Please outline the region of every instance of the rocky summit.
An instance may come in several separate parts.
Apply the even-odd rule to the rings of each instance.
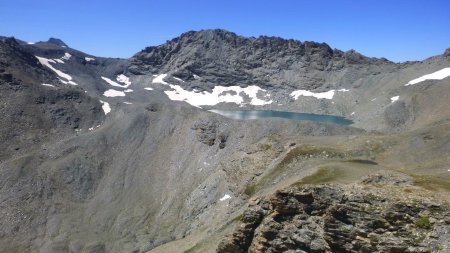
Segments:
[[[353,50],[342,51],[321,43],[265,36],[245,37],[220,29],[187,32],[161,45],[148,47],[127,59],[97,57],[72,48],[60,39],[52,38],[35,43],[27,43],[18,39],[0,37],[0,229],[0,252],[80,253],[127,252],[231,252],[450,252],[450,209],[448,196],[450,189],[450,50],[422,61],[395,63],[383,58],[369,58]]]

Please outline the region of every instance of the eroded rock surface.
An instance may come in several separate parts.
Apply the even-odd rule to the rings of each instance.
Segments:
[[[217,249],[217,253],[246,252],[399,252],[448,252],[450,248],[449,222],[450,214],[448,205],[435,203],[431,201],[418,201],[412,197],[400,197],[409,193],[396,192],[389,187],[385,190],[379,190],[370,184],[371,180],[366,180],[366,183],[346,187],[334,185],[291,187],[279,191],[269,196],[252,200],[235,232],[222,240]],[[392,194],[385,194],[392,190]]]

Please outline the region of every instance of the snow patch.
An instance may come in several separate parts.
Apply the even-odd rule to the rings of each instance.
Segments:
[[[52,87],[56,87],[54,85],[50,84],[43,83],[42,85],[45,86]]]
[[[395,96],[390,98],[392,103],[399,100],[399,96]]]
[[[205,91],[201,92],[195,91],[197,90],[189,91],[184,89],[178,85],[173,85],[163,81],[167,74],[159,74],[151,81],[154,83],[158,83],[170,86],[173,89],[165,92],[169,99],[179,101],[184,101],[194,106],[198,107],[206,105],[215,105],[222,102],[238,104],[242,106],[245,104],[241,93],[246,94],[251,99],[250,104],[253,105],[260,106],[273,103],[272,99],[269,101],[263,100],[257,97],[258,92],[266,92],[266,90],[254,85],[243,88],[239,86],[231,86],[227,87],[221,86],[215,86],[212,92]],[[147,90],[154,90],[151,88],[144,88]],[[266,94],[265,97],[270,97],[270,94]]]
[[[412,80],[408,82],[408,83],[403,86],[406,86],[412,85],[428,80],[441,80],[449,76],[450,76],[450,67],[448,67],[437,71]]]
[[[55,59],[53,60],[59,63],[64,64],[64,61],[60,59]]]
[[[113,81],[110,79],[106,77],[101,76],[101,78],[109,84],[116,87],[123,87],[123,86],[114,81]]]
[[[147,87],[143,89],[151,91],[153,90],[153,88]]]
[[[123,88],[127,88],[132,83],[129,80],[129,78],[122,74],[120,76],[119,74],[116,78],[117,81],[126,84],[124,85],[120,84],[106,77],[101,76],[101,78],[109,84],[113,86]]]
[[[122,87],[127,88],[130,84],[131,86],[131,81],[129,81],[129,77],[128,77],[123,74],[121,74],[117,76],[116,79],[118,82],[126,84]]]
[[[352,112],[351,115],[355,115],[355,112]]]
[[[62,83],[74,85],[77,85],[77,83],[73,82],[71,76],[53,67],[50,63],[57,63],[53,60],[41,57],[35,56],[39,61],[41,64],[49,68],[53,71],[60,77],[65,79],[68,81],[65,81],[61,79],[59,79]]]
[[[181,86],[177,85],[168,85],[174,90],[163,91],[168,95],[169,99],[179,101],[185,101],[190,104],[194,106],[198,107],[206,105],[215,105],[222,102],[231,103],[242,105],[244,104],[244,98],[239,94],[244,93],[251,98],[250,104],[255,105],[261,105],[270,104],[274,101],[265,101],[261,99],[257,98],[256,94],[260,91],[266,91],[257,86],[249,86],[244,88],[237,86],[231,86],[227,87],[221,86],[215,86],[211,93],[205,91],[201,92],[190,91],[184,90]],[[230,92],[236,93],[232,95]]]
[[[177,80],[181,82],[185,82],[185,81],[177,77],[172,77],[176,80]]]
[[[27,42],[28,45],[32,45],[36,43],[34,42]]]
[[[199,76],[194,74],[193,76],[195,80],[197,80],[201,79]]]
[[[133,103],[129,102],[123,102],[124,104],[131,105]]]
[[[60,59],[65,60],[69,60],[70,59],[72,55],[66,52],[65,52],[64,56]]]
[[[58,77],[58,78],[61,83],[74,85],[78,85],[78,84],[72,81],[65,81]]]
[[[106,116],[110,111],[111,113],[111,108],[108,102],[107,102],[100,100],[99,100],[101,104],[102,102],[102,108]]]
[[[298,96],[309,96],[314,97],[318,99],[332,99],[335,93],[335,90],[330,90],[326,92],[316,93],[306,90],[295,90],[297,91],[293,91],[290,95],[292,97],[296,100],[300,97]]]
[[[88,62],[97,60],[95,58],[85,57],[85,61]]]
[[[224,201],[228,199],[231,199],[231,196],[227,194],[226,194],[221,198],[218,200],[223,201]]]
[[[161,75],[156,75],[154,79],[153,78],[152,83],[158,83],[166,85],[170,85],[168,83],[163,80],[167,75],[168,74],[159,74]]]
[[[124,97],[126,94],[124,92],[115,90],[114,89],[110,89],[106,91],[105,91],[103,95],[107,97]]]
[[[133,92],[133,90],[131,89],[128,89],[124,90],[124,92],[129,93],[129,92]]]

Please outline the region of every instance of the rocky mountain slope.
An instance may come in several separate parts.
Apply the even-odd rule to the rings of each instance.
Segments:
[[[222,30],[207,30],[186,33],[160,46],[147,48],[128,59],[100,58],[78,51],[58,39],[30,44],[6,38],[0,39],[0,111],[3,118],[0,134],[0,252],[206,252],[242,250],[281,252],[289,249],[345,252],[398,250],[445,251],[449,241],[447,224],[450,157],[450,114],[448,99],[450,78],[445,78],[446,68],[450,68],[450,55],[446,53],[423,61],[397,64],[384,59],[368,58],[353,51],[343,52],[324,44],[269,37],[247,38]],[[351,126],[274,118],[249,120],[235,120],[207,111],[207,109],[234,109],[290,111],[345,116],[354,122]],[[373,229],[366,222],[371,219],[386,221],[381,228]],[[408,195],[404,198],[395,199],[383,195],[390,191]],[[298,203],[296,195],[311,195],[309,203]],[[408,214],[396,223],[389,215],[401,212]],[[426,215],[431,223],[422,228],[416,223]],[[374,175],[394,184],[374,184]],[[343,231],[332,227],[342,221],[349,230]],[[345,220],[338,215],[341,209],[349,214]],[[293,212],[279,212],[286,204]],[[293,235],[304,243],[292,244]],[[398,228],[406,222],[412,225],[403,230]],[[249,225],[256,213],[259,221]],[[315,248],[322,239],[328,243]],[[395,234],[395,240],[388,241],[390,234]],[[404,178],[405,183],[398,183],[397,177]],[[300,184],[304,188],[285,188]],[[428,78],[422,76],[443,71]],[[360,182],[367,175],[371,181]],[[373,214],[367,211],[371,205],[374,209]],[[297,229],[289,225],[297,221]],[[253,226],[253,231],[241,230]],[[275,227],[280,233],[270,233]]]

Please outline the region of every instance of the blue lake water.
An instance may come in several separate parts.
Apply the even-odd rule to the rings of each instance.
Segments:
[[[210,110],[210,111],[224,116],[229,118],[242,120],[246,120],[266,118],[282,118],[294,120],[305,121],[312,121],[319,122],[332,123],[342,125],[349,125],[353,124],[353,121],[340,116],[326,115],[305,113],[289,112],[285,111],[281,111],[245,110],[241,111],[235,110]]]

